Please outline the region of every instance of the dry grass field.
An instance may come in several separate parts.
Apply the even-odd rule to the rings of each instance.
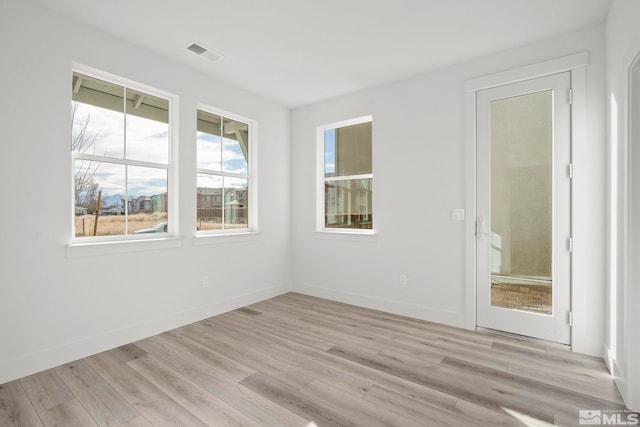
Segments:
[[[167,222],[167,213],[137,213],[129,215],[129,220],[128,229],[129,235],[135,231],[150,228],[162,222]],[[121,235],[125,234],[125,215],[101,215],[98,219],[97,236],[117,235]],[[75,217],[75,236],[80,237],[93,236],[93,232],[95,217],[94,215],[84,215]],[[218,230],[222,229],[221,222],[210,219],[198,218],[198,225],[200,230]],[[224,229],[242,229],[247,228],[247,223],[232,224],[226,223]]]
[[[137,213],[129,215],[128,231],[130,235],[135,231],[153,227],[159,223],[167,221],[167,213]],[[125,234],[125,215],[103,215],[98,217],[97,236],[116,235],[121,235]],[[92,236],[94,227],[95,215],[84,215],[75,217],[75,237]]]

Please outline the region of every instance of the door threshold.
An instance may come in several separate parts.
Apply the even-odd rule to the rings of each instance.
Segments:
[[[487,334],[491,334],[514,339],[547,346],[553,347],[570,351],[572,351],[571,345],[554,342],[532,337],[512,333],[493,329],[476,326],[476,332]]]

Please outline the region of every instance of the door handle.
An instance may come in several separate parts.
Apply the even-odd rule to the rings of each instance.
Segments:
[[[478,217],[476,235],[477,233],[477,236],[480,241],[484,241],[485,236],[489,235],[489,233],[487,230],[486,217],[482,215]]]

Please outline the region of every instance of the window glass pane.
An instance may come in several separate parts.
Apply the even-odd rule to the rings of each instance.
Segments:
[[[218,230],[222,229],[223,186],[223,179],[221,176],[202,174],[197,174],[197,222],[198,230]]]
[[[167,171],[163,169],[150,168],[133,166],[127,166],[128,178],[129,212],[127,220],[128,226],[128,232],[136,234],[166,232],[167,228],[168,196]]]
[[[324,131],[324,156],[325,176],[328,177],[335,176],[336,167],[335,162],[335,129],[329,129]]]
[[[169,132],[168,119],[168,113],[169,101],[133,90],[127,90],[126,129],[126,158],[130,159],[161,163],[168,163]]]
[[[73,78],[72,101],[72,152],[120,158],[124,155],[124,87],[112,84],[96,79],[74,73]]]
[[[247,174],[248,146],[249,135],[248,132],[248,124],[230,119],[224,119],[223,130],[224,133],[222,159],[223,163],[223,171],[227,172]]]
[[[197,167],[200,169],[206,169],[214,171],[220,171],[222,159],[222,145],[220,123],[221,125],[221,117],[213,114],[198,110],[197,115]]]
[[[325,157],[331,157],[330,151],[333,145],[334,150],[333,156],[335,165],[333,169],[325,170],[325,177],[359,175],[372,173],[372,127],[371,122],[363,123],[339,128],[335,129],[335,134],[333,135],[329,132],[325,132]],[[334,135],[334,141],[332,145],[331,139]]]
[[[325,182],[325,228],[333,228],[372,229],[372,178],[364,179],[346,180]]]
[[[95,162],[84,160],[76,160],[74,173],[75,183],[75,228],[74,237],[117,235],[125,234],[124,208],[123,204],[125,191],[125,166],[104,162]],[[96,213],[99,195],[100,197],[100,209],[96,228]]]
[[[247,179],[228,177],[224,177],[224,229],[242,229],[248,227],[248,184]]]

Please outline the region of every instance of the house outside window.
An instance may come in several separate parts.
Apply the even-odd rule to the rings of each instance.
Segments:
[[[254,202],[249,198],[253,191],[251,168],[254,162],[250,153],[254,150],[253,129],[255,125],[252,121],[215,112],[211,109],[203,108],[197,110],[197,227],[199,234],[210,234],[254,231],[256,222]]]
[[[360,118],[318,127],[318,156],[319,160],[318,187],[318,206],[317,231],[336,231],[362,233],[373,233],[373,213],[372,122],[371,115]]]
[[[173,197],[171,181],[172,172],[171,157],[171,95],[111,76],[96,75],[85,70],[72,72],[72,138],[71,145],[74,196],[73,235],[75,241],[94,240],[124,240],[171,234],[170,202]]]

